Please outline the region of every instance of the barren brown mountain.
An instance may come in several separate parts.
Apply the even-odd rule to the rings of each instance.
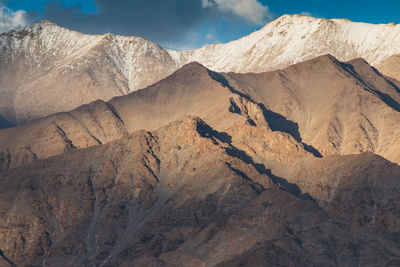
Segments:
[[[230,142],[228,138],[195,117],[184,117],[155,131],[139,131],[108,144],[71,152],[23,166],[2,174],[0,199],[2,216],[1,227],[2,250],[17,264],[23,266],[226,266],[270,266],[307,265],[330,266],[379,265],[394,266],[399,263],[398,244],[399,223],[398,210],[399,167],[373,154],[365,154],[325,159],[307,158],[294,165],[287,163],[292,181],[276,176],[266,165],[254,162],[251,157]],[[253,129],[258,127],[247,123],[240,127]],[[271,152],[280,154],[281,145],[277,149],[271,148]],[[301,182],[301,190],[294,182]],[[299,154],[308,154],[300,149]]]
[[[340,62],[329,54],[276,71],[254,74],[219,73],[211,71],[197,63],[188,64],[170,76],[142,90],[105,102],[99,100],[69,112],[60,113],[16,127],[0,131],[1,154],[0,183],[0,240],[4,240],[0,248],[9,259],[19,266],[396,266],[400,263],[400,166],[400,123],[400,91],[398,82],[381,74],[362,59]]]
[[[0,131],[0,142],[5,145],[0,150],[2,168],[8,169],[35,159],[41,159],[62,153],[67,150],[103,144],[140,129],[154,130],[184,115],[199,116],[217,130],[223,132],[238,121],[245,120],[257,125],[268,126],[273,130],[287,133],[297,141],[303,144],[307,150],[322,156],[351,154],[369,151],[378,154],[395,163],[400,163],[400,116],[400,84],[382,75],[360,58],[346,63],[340,62],[329,54],[312,60],[294,65],[282,70],[256,74],[222,74],[210,71],[197,63],[189,64],[167,78],[149,87],[126,96],[113,99],[107,103],[99,101],[81,107],[71,112],[57,114],[25,125]]]

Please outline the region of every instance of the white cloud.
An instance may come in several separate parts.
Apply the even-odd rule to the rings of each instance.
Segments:
[[[215,8],[223,12],[229,12],[234,14],[247,20],[252,23],[257,25],[261,25],[265,24],[267,19],[271,19],[272,15],[269,11],[268,7],[263,5],[257,0],[202,0],[203,8]]]
[[[16,11],[12,11],[12,10],[5,6],[0,2],[0,33],[6,32],[12,29],[27,25],[28,23],[27,15],[26,11],[20,10]]]

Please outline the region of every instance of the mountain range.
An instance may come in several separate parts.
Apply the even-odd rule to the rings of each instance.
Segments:
[[[293,15],[282,17],[249,36],[226,44],[212,45],[193,51],[173,52],[141,38],[110,35],[90,36],[67,30],[47,21],[1,35],[0,42],[5,60],[0,63],[1,103],[4,129],[0,133],[0,254],[17,266],[400,266],[400,86],[396,38],[399,25],[374,25]],[[9,266],[7,262],[0,259],[0,266]]]
[[[0,126],[4,128],[13,125],[20,124],[58,112],[67,111],[99,99],[107,101],[116,96],[120,96],[148,86],[166,77],[184,65],[196,61],[213,71],[245,73],[250,72],[262,72],[278,69],[326,54],[330,54],[343,61],[361,58],[391,77],[399,79],[399,74],[394,69],[400,64],[397,56],[400,52],[400,25],[378,25],[351,22],[347,20],[337,19],[329,20],[297,15],[285,15],[268,24],[260,30],[238,40],[223,44],[213,44],[196,50],[179,52],[165,49],[154,43],[138,37],[127,37],[110,34],[102,35],[86,35],[63,28],[49,21],[41,21],[31,26],[0,35],[0,91],[3,96],[0,103]]]

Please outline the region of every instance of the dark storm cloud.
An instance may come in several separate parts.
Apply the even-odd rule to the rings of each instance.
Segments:
[[[96,14],[84,14],[79,6],[66,8],[57,1],[52,2],[46,6],[45,11],[42,17],[53,21],[62,26],[86,33],[97,34],[102,34],[110,32],[122,35],[137,35],[160,43],[179,40],[191,29],[197,25],[203,20],[205,15],[201,0],[100,0],[95,0],[98,11]]]

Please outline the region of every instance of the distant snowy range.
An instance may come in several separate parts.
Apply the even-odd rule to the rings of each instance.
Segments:
[[[166,77],[187,63],[196,61],[213,71],[242,73],[253,72],[258,73],[278,69],[329,53],[342,62],[357,58],[362,58],[386,74],[398,75],[393,69],[392,65],[400,64],[400,59],[395,55],[400,54],[400,25],[388,24],[378,25],[352,22],[344,19],[321,19],[298,15],[284,15],[255,32],[229,43],[209,45],[199,49],[187,51],[177,51],[165,49],[154,43],[139,37],[127,37],[110,34],[100,35],[87,35],[63,28],[49,21],[42,21],[27,27],[0,35],[0,92],[3,97],[0,100],[0,121],[3,127],[23,123],[58,112],[69,110],[98,99],[107,101],[116,96],[121,96],[148,86]]]

